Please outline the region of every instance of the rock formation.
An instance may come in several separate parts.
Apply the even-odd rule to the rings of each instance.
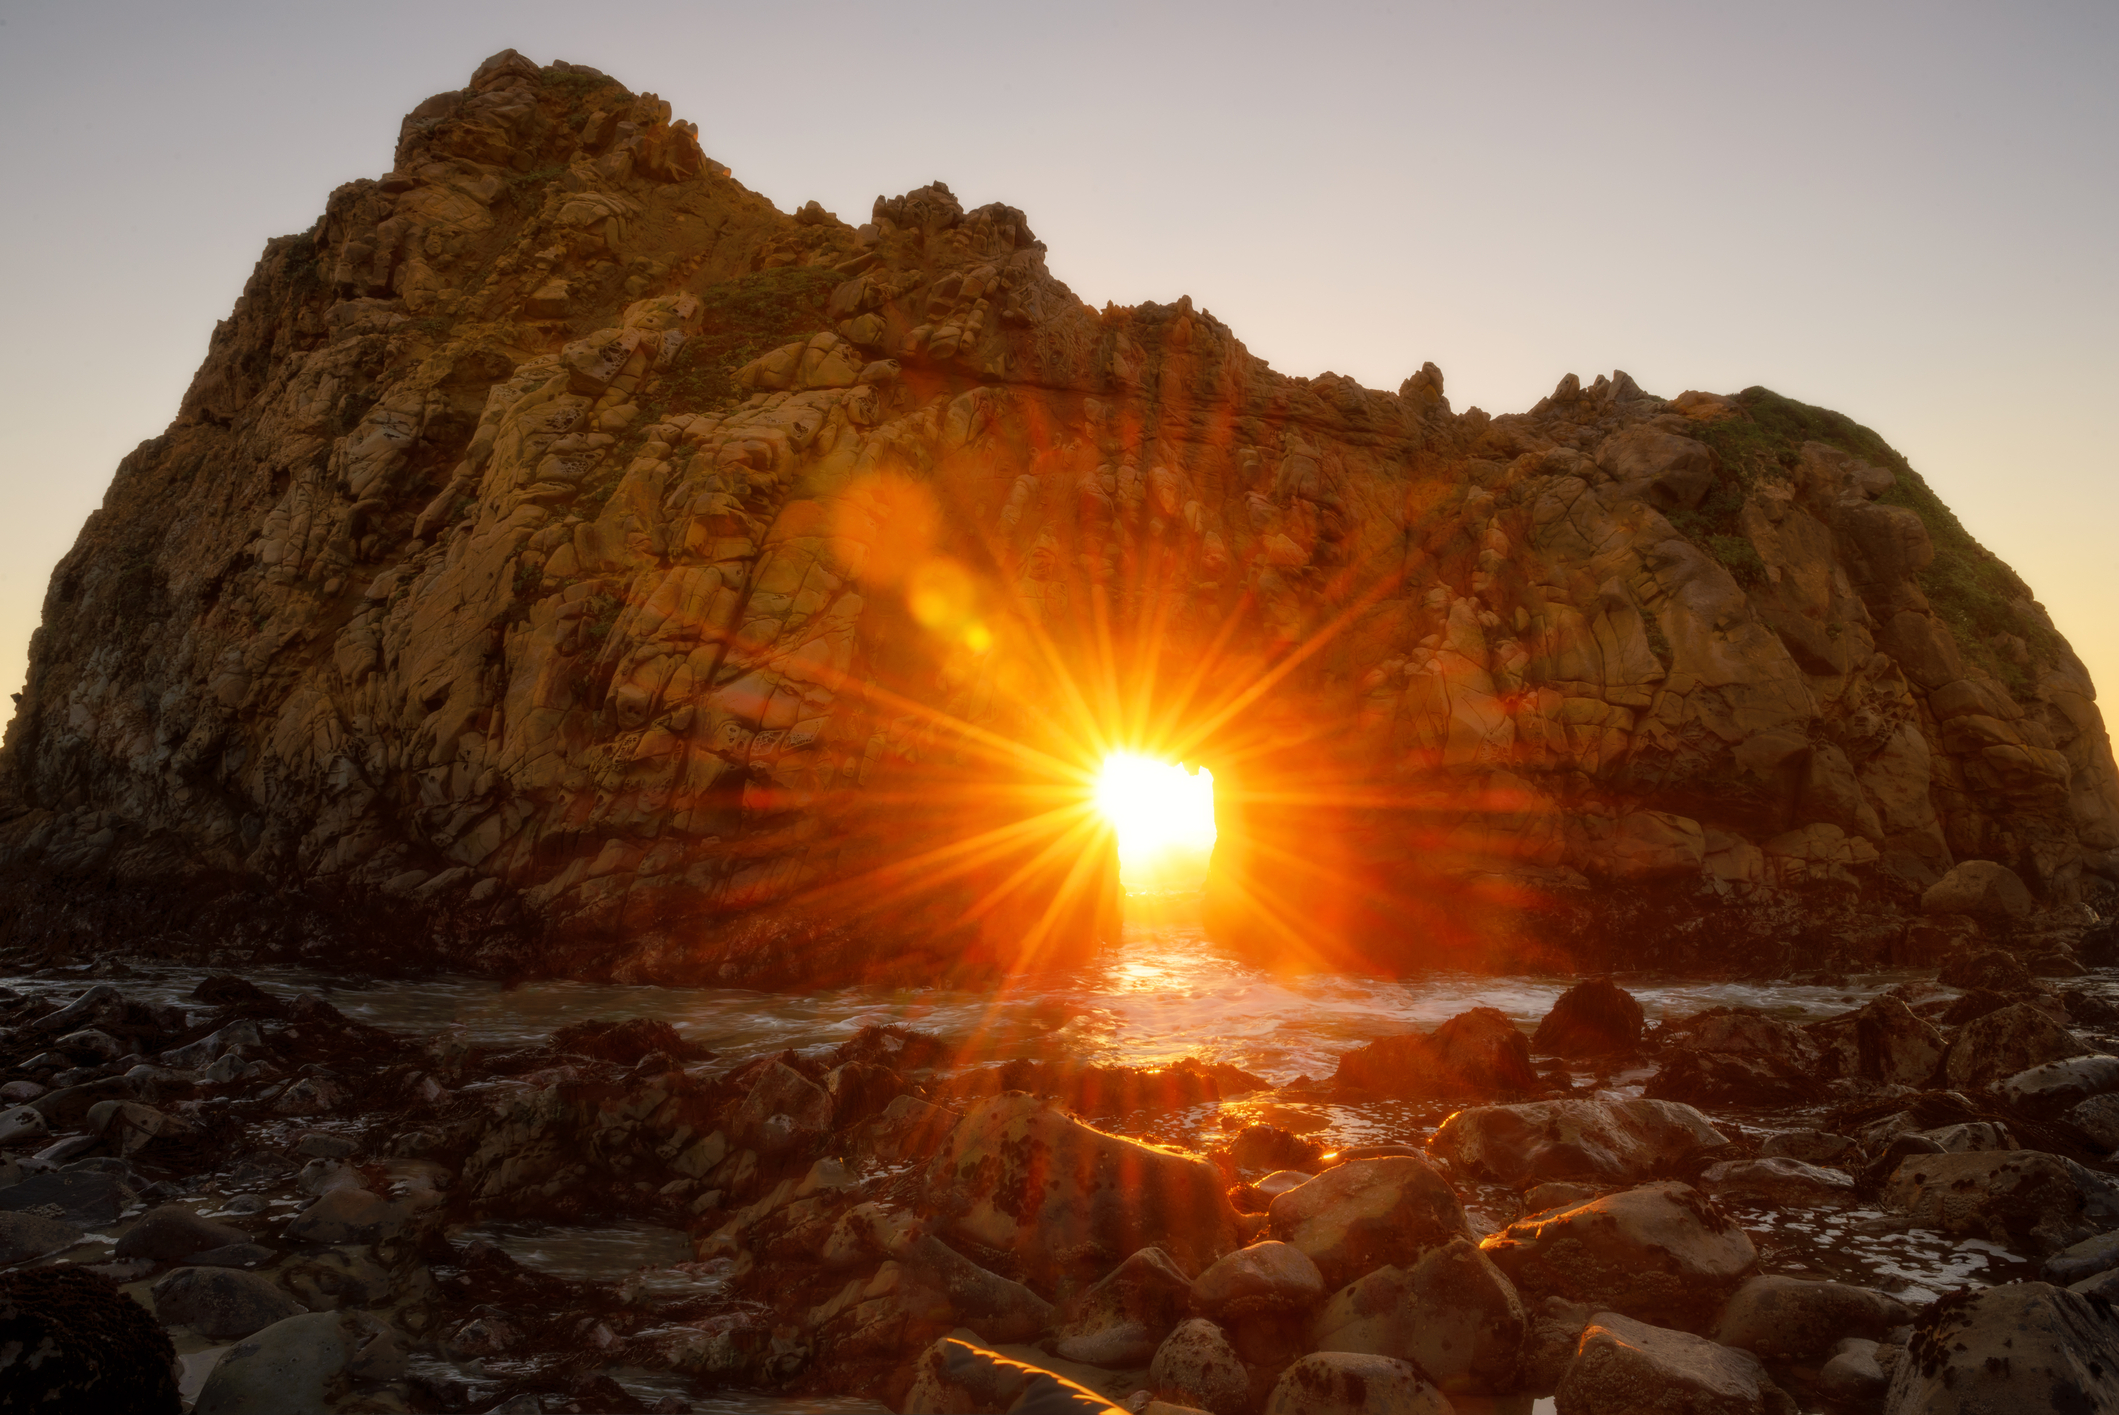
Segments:
[[[1740,936],[1786,933],[1789,900],[1887,919],[1967,858],[2008,866],[2048,910],[2119,872],[2119,780],[2088,677],[2021,580],[1976,544],[1902,458],[1864,427],[1767,392],[1651,397],[1625,375],[1563,383],[1527,414],[1454,413],[1431,363],[1393,392],[1275,373],[1192,302],[1093,310],[1056,279],[1020,210],[964,207],[941,183],[883,200],[858,228],[811,204],[784,216],[702,153],[694,127],[593,70],[503,52],[405,118],[391,172],[339,188],[311,231],[271,241],[167,432],[134,450],[53,579],[0,770],[0,858],[19,904],[4,942],[49,956],[120,946],[343,961],[353,943],[398,960],[752,984],[1061,962],[1112,929],[1114,869],[1080,783],[1111,744],[1165,750],[1215,770],[1222,830],[1209,895],[1220,935],[1269,955],[1413,964],[1494,945],[1638,961],[1711,960]]]

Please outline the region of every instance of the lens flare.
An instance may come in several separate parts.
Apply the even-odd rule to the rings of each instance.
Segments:
[[[1204,877],[1208,857],[1216,838],[1212,773],[1202,766],[1194,771],[1138,753],[1116,751],[1105,758],[1097,783],[1096,806],[1117,836],[1121,880],[1128,889],[1170,888],[1196,884]]]

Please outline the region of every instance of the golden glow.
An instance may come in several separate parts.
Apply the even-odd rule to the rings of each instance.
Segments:
[[[1106,757],[1097,781],[1096,800],[1098,809],[1117,835],[1121,880],[1128,889],[1194,887],[1204,878],[1208,857],[1216,839],[1212,774],[1203,766],[1191,772],[1182,765],[1131,752],[1114,752]]]

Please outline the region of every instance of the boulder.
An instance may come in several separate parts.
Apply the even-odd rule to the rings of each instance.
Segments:
[[[2092,1096],[2119,1092],[2119,1057],[2096,1054],[2078,1056],[2034,1066],[2010,1076],[1995,1088],[2004,1099],[2013,1103],[2056,1108],[2070,1105]]]
[[[742,1142],[767,1155],[795,1149],[818,1140],[831,1130],[834,1102],[824,1089],[784,1062],[774,1062],[757,1077],[748,1093],[729,1118],[730,1128]]]
[[[1987,1415],[1991,1412],[2100,1412],[2119,1409],[2119,1328],[2109,1303],[2038,1281],[1954,1292],[1926,1308],[1917,1319],[1905,1358],[1897,1363],[1883,1408],[1887,1415]]]
[[[1300,1311],[1306,1313],[1322,1302],[1326,1287],[1317,1265],[1298,1247],[1269,1239],[1229,1253],[1215,1262],[1190,1286],[1192,1307],[1206,1317],[1225,1322]]]
[[[1205,1318],[1192,1318],[1180,1323],[1158,1347],[1149,1366],[1148,1387],[1160,1400],[1221,1415],[1242,1415],[1249,1403],[1249,1376],[1223,1329]]]
[[[133,1192],[120,1174],[89,1170],[38,1173],[0,1191],[0,1211],[35,1212],[80,1225],[97,1225],[112,1222],[133,1201]]]
[[[1846,1136],[1813,1129],[1799,1129],[1772,1133],[1760,1145],[1760,1157],[1784,1157],[1799,1160],[1809,1164],[1829,1166],[1855,1157],[1859,1149],[1857,1142]]]
[[[193,1127],[184,1119],[136,1102],[108,1099],[93,1106],[84,1118],[85,1129],[101,1139],[104,1153],[121,1157],[132,1156],[165,1138],[189,1133]]]
[[[49,1133],[50,1128],[42,1113],[32,1105],[22,1104],[0,1113],[0,1144],[13,1143],[40,1137]]]
[[[1848,1284],[1771,1275],[1750,1277],[1730,1296],[1714,1332],[1715,1340],[1726,1346],[1743,1349],[1767,1361],[1813,1366],[1827,1358],[1841,1339],[1850,1336],[1879,1340],[1912,1317],[1912,1309],[1901,1301],[1875,1289]]]
[[[156,1314],[165,1325],[186,1325],[212,1340],[229,1340],[246,1337],[274,1323],[309,1310],[269,1279],[260,1274],[221,1267],[181,1267],[166,1275],[152,1287]]]
[[[350,1313],[324,1312],[286,1317],[227,1349],[204,1380],[191,1415],[328,1415],[338,1389],[363,1350],[383,1334],[379,1322]]]
[[[1781,1106],[1811,1100],[1821,1095],[1821,1082],[1828,1078],[1822,1049],[1803,1029],[1751,1008],[1716,1008],[1665,1027],[1659,1034],[1669,1049],[1662,1065],[1644,1088],[1646,1097],[1703,1105]]]
[[[1759,1159],[1722,1162],[1708,1167],[1699,1177],[1699,1187],[1720,1203],[1760,1209],[1846,1207],[1858,1202],[1853,1177],[1844,1171],[1816,1166],[1786,1157],[1768,1157]]]
[[[1652,1100],[1571,1099],[1462,1109],[1447,1119],[1429,1142],[1429,1151],[1470,1173],[1516,1188],[1542,1179],[1589,1179],[1629,1184],[1681,1166],[1703,1152],[1727,1146],[1728,1139],[1691,1105]]]
[[[1133,1368],[1146,1364],[1171,1330],[1188,1314],[1192,1282],[1159,1247],[1138,1250],[1105,1277],[1074,1295],[1059,1309],[1054,1350],[1063,1358],[1109,1368]]]
[[[1925,1086],[1936,1073],[1948,1046],[1942,1034],[1929,1022],[1913,1013],[1902,999],[1887,994],[1846,1015],[1812,1024],[1805,1029],[1819,1046],[1823,1069],[1827,1074],[1848,1077],[1879,1085]]]
[[[1828,1399],[1843,1405],[1871,1406],[1882,1398],[1888,1388],[1889,1380],[1881,1361],[1881,1343],[1861,1337],[1846,1337],[1839,1342],[1818,1372],[1818,1388]]]
[[[371,1243],[402,1234],[411,1217],[409,1206],[383,1198],[361,1187],[330,1188],[289,1222],[285,1235],[290,1242],[323,1245],[347,1243]]]
[[[1311,1344],[1319,1350],[1388,1356],[1414,1363],[1445,1391],[1502,1393],[1516,1388],[1520,1362],[1529,1329],[1528,1315],[1515,1287],[1485,1253],[1465,1238],[1456,1238],[1422,1256],[1412,1267],[1386,1266],[1371,1272],[1334,1294],[1315,1320]]]
[[[16,1412],[79,1412],[174,1415],[181,1410],[174,1347],[148,1311],[106,1278],[83,1267],[58,1266],[0,1273],[0,1404]]]
[[[57,1219],[26,1213],[0,1210],[0,1267],[62,1252],[80,1242],[84,1236],[81,1228]]]
[[[1114,1408],[1104,1396],[1062,1375],[1001,1352],[947,1336],[932,1343],[915,1362],[913,1382],[903,1402],[904,1415],[993,1415],[1010,1410],[1041,1415],[1109,1415]]]
[[[1557,1296],[1639,1317],[1689,1327],[1710,1322],[1725,1297],[1753,1270],[1757,1255],[1749,1236],[1695,1189],[1682,1183],[1662,1182],[1617,1192],[1570,1208],[1522,1219],[1484,1240],[1480,1246],[1526,1297]]]
[[[2085,1132],[2101,1147],[2107,1151],[2119,1151],[2119,1094],[2099,1094],[2079,1102],[2067,1111],[2064,1118]]]
[[[1381,1265],[1409,1265],[1427,1251],[1457,1237],[1473,1237],[1454,1189],[1425,1161],[1415,1156],[1392,1156],[1346,1162],[1273,1199],[1268,1212],[1272,1236],[1301,1250],[1319,1268],[1326,1290],[1335,1290]]]
[[[188,1255],[183,1259],[188,1265],[198,1267],[222,1267],[244,1269],[254,1269],[272,1260],[275,1255],[274,1250],[260,1244],[244,1242],[206,1250]]]
[[[1325,1350],[1301,1357],[1282,1372],[1265,1404],[1264,1415],[1449,1415],[1453,1407],[1414,1364],[1387,1357]]]
[[[2020,994],[2034,987],[2029,971],[2016,955],[2004,949],[1988,947],[1965,950],[1950,957],[1939,970],[1937,981],[1944,986],[1958,988],[1968,992],[1995,992],[2006,996]]]
[[[1756,1357],[1687,1332],[1650,1325],[1614,1311],[1599,1311],[1585,1332],[1555,1394],[1558,1415],[1762,1415],[1768,1411],[1793,1413],[1794,1404],[1779,1392]]]
[[[1025,1280],[1042,1286],[1101,1275],[1142,1247],[1159,1247],[1182,1269],[1198,1271],[1237,1246],[1237,1222],[1218,1173],[1207,1162],[1097,1131],[1037,1098],[1011,1092],[974,1104],[924,1171],[926,1193],[947,1231],[1014,1255]]]
[[[1944,1066],[1950,1087],[1960,1090],[1977,1090],[2046,1063],[2082,1055],[2090,1050],[2071,1032],[2035,1006],[2019,1002],[1963,1024],[1952,1044]]]
[[[1542,1090],[1542,1083],[1529,1064],[1529,1042],[1505,1014],[1491,1007],[1480,1007],[1454,1016],[1431,1033],[1382,1038],[1341,1057],[1333,1079],[1334,1085],[1387,1095],[1421,1098],[1491,1097]]]
[[[52,1129],[66,1129],[80,1124],[92,1108],[105,1100],[136,1100],[139,1089],[129,1077],[116,1075],[52,1090],[30,1102]]]
[[[2009,923],[2026,917],[2036,906],[2020,877],[2006,866],[1987,860],[1964,860],[1955,865],[1921,895],[1922,912],[1932,915],[1955,914],[1969,915],[1997,923]]]
[[[1532,1052],[1574,1058],[1630,1053],[1638,1049],[1646,1020],[1639,1001],[1606,978],[1598,976],[1574,985],[1557,999],[1530,1039]]]
[[[1055,1311],[1051,1303],[1021,1284],[1002,1277],[972,1262],[930,1234],[922,1234],[899,1246],[894,1256],[945,1297],[963,1324],[988,1341],[1003,1343],[1027,1340],[1050,1327]]]
[[[2097,1235],[2077,1243],[2047,1258],[2040,1271],[2041,1279],[2058,1285],[2069,1285],[2100,1273],[2119,1268],[2119,1231]]]
[[[141,1217],[115,1244],[115,1256],[122,1259],[144,1258],[159,1262],[176,1262],[202,1251],[249,1242],[249,1235],[239,1228],[202,1218],[195,1211],[178,1203],[159,1206]]]
[[[1884,1187],[1883,1205],[1906,1215],[1910,1223],[1958,1236],[1981,1237],[2009,1247],[2028,1247],[2039,1254],[2052,1254],[2119,1225],[2119,1183],[2069,1160],[2043,1152],[2018,1150],[1944,1154],[1916,1154],[1902,1161]]]

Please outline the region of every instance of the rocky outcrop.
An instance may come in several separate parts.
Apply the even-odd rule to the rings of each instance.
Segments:
[[[1111,854],[1079,809],[1099,744],[1121,737],[1211,765],[1222,797],[1210,895],[1220,935],[1264,950],[1401,965],[1509,948],[1660,965],[1787,948],[1789,897],[1864,901],[1837,948],[1890,953],[1874,904],[1908,908],[1965,860],[2014,870],[2035,905],[2067,904],[2116,864],[2119,782],[2088,677],[2021,580],[1978,546],[1895,451],[1848,419],[1765,392],[1657,398],[1623,375],[1562,383],[1527,414],[1455,412],[1431,363],[1391,391],[1275,373],[1192,301],[1093,310],[1059,282],[1022,211],[966,206],[941,183],[883,200],[857,225],[810,205],[789,217],[737,183],[663,102],[586,69],[503,53],[406,117],[390,172],[338,188],[311,230],[271,241],[167,431],[133,451],[53,578],[6,749],[0,854],[14,899],[6,941],[51,955],[127,946],[344,961],[353,942],[383,960],[752,984],[1053,961],[1111,929]],[[1951,888],[1990,920],[2013,920],[2014,893]],[[1659,911],[1721,911],[1713,930],[1644,928]]]

